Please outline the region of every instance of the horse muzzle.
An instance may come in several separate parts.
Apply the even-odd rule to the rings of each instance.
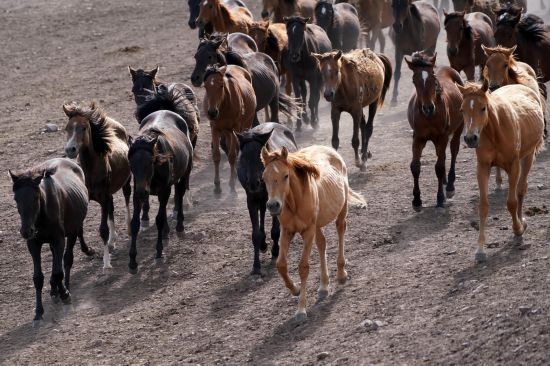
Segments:
[[[65,150],[65,153],[68,158],[72,159],[76,158],[78,154],[78,150],[76,146],[66,146],[64,150]]]
[[[269,18],[269,12],[267,10],[262,10],[261,15],[261,16],[263,19],[264,20],[268,20]]]
[[[268,200],[266,206],[269,211],[271,215],[276,216],[280,215],[281,211],[282,211],[282,207],[281,203],[277,200]]]
[[[35,228],[31,226],[30,227],[26,227],[22,226],[20,229],[20,235],[26,240],[32,239],[36,237],[37,232]]]
[[[262,187],[263,189],[262,181],[259,179],[252,179],[247,182],[247,190],[249,193],[256,194],[260,193],[263,191]]]
[[[496,84],[493,84],[489,85],[489,90],[492,92],[500,88],[502,86],[497,84]]]
[[[458,54],[458,47],[449,47],[448,46],[447,51],[450,56],[454,56]]]
[[[300,53],[292,53],[290,59],[292,60],[290,61],[295,63],[300,61]]]
[[[334,94],[335,94],[333,90],[325,90],[324,95],[325,99],[330,102],[334,99]]]
[[[432,103],[433,104],[423,105],[422,104],[422,108],[421,108],[424,115],[428,117],[431,117],[436,114],[435,113],[436,109],[434,104]]]
[[[200,87],[202,84],[202,77],[198,75],[194,74],[192,74],[191,79],[192,84],[196,87]]]
[[[475,133],[469,133],[464,136],[464,140],[466,144],[469,148],[477,148],[479,145],[479,134]]]
[[[196,20],[195,18],[195,23],[196,27],[203,28],[205,26],[205,22],[202,19],[198,18]]]
[[[197,20],[190,19],[188,22],[189,27],[192,29],[196,29],[197,26],[196,21]]]
[[[209,118],[212,119],[217,119],[219,115],[219,111],[216,107],[215,109],[208,109],[207,113]]]

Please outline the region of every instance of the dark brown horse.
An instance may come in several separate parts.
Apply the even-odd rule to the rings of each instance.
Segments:
[[[217,194],[221,193],[219,166],[221,158],[220,147],[220,138],[223,134],[228,149],[227,153],[230,166],[231,174],[229,183],[231,191],[235,193],[235,180],[236,174],[235,165],[239,147],[237,139],[234,132],[241,132],[251,127],[254,119],[256,106],[256,99],[252,85],[252,79],[248,71],[237,65],[228,65],[221,67],[209,67],[204,76],[205,94],[203,104],[204,111],[210,121],[212,141],[212,156],[215,170],[214,185],[214,192]]]
[[[205,0],[200,2],[199,14],[196,19],[196,23],[200,28],[207,24],[212,24],[213,31],[230,33],[237,32],[248,33],[248,28],[253,19],[252,13],[245,7],[231,7],[221,0]]]
[[[462,102],[462,95],[455,84],[464,85],[460,76],[453,68],[445,66],[435,69],[436,56],[431,57],[421,52],[416,52],[411,56],[405,56],[405,60],[413,73],[413,82],[415,89],[409,102],[408,111],[408,121],[413,130],[412,159],[410,166],[414,181],[412,206],[418,212],[422,207],[421,192],[419,186],[419,179],[421,168],[421,158],[423,149],[428,141],[432,141],[436,150],[437,158],[435,169],[438,181],[437,202],[436,208],[444,209],[445,195],[442,191],[446,180],[446,197],[449,198],[453,196],[455,191],[455,169],[456,159],[460,146],[460,139],[464,124],[460,110]],[[445,170],[446,150],[450,139],[451,163],[447,179],[445,179]]]
[[[476,12],[481,12],[487,15],[490,19],[493,25],[497,23],[497,10],[503,6],[507,6],[507,4],[516,5],[521,8],[523,8],[524,12],[527,8],[526,0],[453,0],[454,10],[455,12],[459,12],[463,11],[467,13]]]
[[[361,30],[357,9],[352,5],[346,3],[334,4],[328,0],[319,0],[316,5],[315,10],[315,23],[325,30],[332,44],[333,49],[347,52],[358,47],[358,41]]]
[[[455,12],[448,14],[445,12],[444,26],[447,34],[447,54],[450,62],[450,66],[458,72],[464,71],[469,80],[474,80],[475,74],[475,67],[479,66],[481,74],[487,58],[481,46],[495,47],[495,41],[493,33],[491,20],[483,13],[477,12],[466,14],[463,12]]]
[[[425,50],[431,54],[433,54],[435,50],[437,39],[440,29],[439,16],[436,8],[432,5],[425,2],[414,2],[411,0],[392,0],[394,23],[390,31],[390,35],[395,44],[395,59],[394,82],[392,105],[397,105],[398,90],[401,73],[402,60],[404,55],[409,55],[419,50]]]
[[[126,205],[126,220],[128,231],[130,232],[130,221],[129,202],[131,193],[130,178],[130,169],[128,161],[128,136],[123,126],[113,119],[108,117],[101,107],[92,102],[88,107],[74,102],[63,105],[63,110],[69,120],[66,126],[67,140],[65,147],[65,153],[70,158],[78,157],[78,161],[84,172],[86,185],[90,199],[99,203],[101,207],[100,235],[104,243],[103,269],[112,268],[110,261],[110,250],[114,249],[116,242],[116,234],[114,222],[114,213],[113,194],[122,188]]]
[[[294,16],[298,15],[304,17],[313,17],[316,0],[263,0],[263,7],[261,15],[264,20],[268,20],[271,15],[271,21],[278,23],[283,22],[284,17]]]
[[[86,188],[84,174],[81,168],[74,162],[67,159],[50,159],[30,169],[15,173],[9,172],[12,180],[14,197],[21,221],[20,233],[22,237],[27,240],[27,247],[32,257],[34,270],[33,275],[36,302],[33,326],[37,324],[42,318],[44,311],[42,300],[42,291],[44,280],[41,263],[41,251],[43,243],[49,243],[52,254],[52,274],[50,280],[51,289],[50,294],[55,303],[60,299],[66,304],[71,303],[70,289],[70,273],[73,262],[73,249],[78,237],[81,249],[87,256],[92,256],[95,252],[86,245],[83,236],[83,222],[86,216],[88,207],[88,192]]]

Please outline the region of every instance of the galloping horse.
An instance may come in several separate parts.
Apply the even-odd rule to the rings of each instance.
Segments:
[[[101,107],[94,102],[87,106],[74,103],[63,104],[63,111],[69,119],[65,129],[67,133],[67,141],[65,145],[65,153],[70,158],[78,157],[78,161],[84,173],[90,200],[98,202],[101,207],[100,235],[104,243],[103,264],[103,269],[112,268],[110,261],[110,249],[115,249],[116,239],[116,234],[114,222],[114,211],[113,194],[122,189],[124,195],[126,207],[126,221],[128,230],[130,234],[130,215],[129,202],[131,193],[130,178],[130,169],[128,159],[128,138],[125,128],[118,122],[108,117]]]
[[[487,257],[484,251],[485,241],[485,232],[488,210],[488,183],[491,166],[496,166],[505,170],[508,175],[509,187],[507,201],[507,207],[512,217],[514,234],[518,237],[522,236],[527,226],[523,216],[523,201],[527,191],[527,180],[528,174],[537,153],[541,151],[544,145],[543,131],[544,125],[543,118],[543,112],[538,94],[526,86],[517,84],[504,86],[489,94],[486,85],[481,87],[474,84],[468,84],[464,87],[458,86],[463,95],[462,109],[466,132],[464,139],[469,148],[476,148],[477,164],[477,176],[480,194],[479,201],[479,232],[478,247],[475,257],[476,261],[481,262],[485,261]]]
[[[227,154],[231,172],[229,184],[231,191],[235,193],[235,164],[239,147],[234,132],[241,132],[251,127],[254,119],[256,104],[256,100],[250,74],[240,66],[228,65],[221,67],[211,67],[207,69],[204,78],[205,94],[203,102],[203,108],[210,121],[212,141],[212,156],[215,170],[214,185],[214,192],[218,195],[221,191],[219,172],[220,157],[220,136],[223,134],[228,149]]]
[[[447,35],[447,53],[451,67],[458,72],[464,71],[469,80],[474,80],[475,74],[475,67],[479,65],[481,74],[487,58],[481,47],[484,45],[491,47],[495,47],[495,41],[493,33],[491,20],[483,13],[477,12],[466,14],[463,12],[455,12],[447,14],[445,11],[444,25]]]
[[[307,280],[309,272],[309,258],[314,239],[320,256],[321,282],[318,292],[318,300],[324,299],[329,294],[329,275],[326,259],[326,243],[323,228],[335,219],[338,236],[337,279],[341,284],[347,282],[347,273],[345,269],[344,242],[348,204],[355,203],[366,204],[363,198],[349,187],[346,164],[343,159],[336,151],[329,147],[314,145],[290,154],[284,146],[280,151],[269,152],[264,146],[262,150],[262,161],[265,167],[263,175],[268,194],[267,207],[272,215],[278,217],[281,227],[280,252],[277,261],[277,268],[286,286],[294,296],[300,296],[295,317],[299,321],[306,320]],[[302,256],[299,264],[300,286],[296,286],[288,275],[287,260],[289,245],[296,233],[300,233],[303,240]]]
[[[270,151],[278,150],[284,146],[291,152],[297,151],[295,139],[289,128],[277,123],[267,122],[237,135],[240,147],[240,151],[237,163],[237,176],[247,195],[247,205],[252,225],[252,238],[254,249],[253,275],[260,275],[260,251],[265,252],[267,248],[266,237],[264,227],[266,207],[268,197],[265,185],[262,179],[264,168],[260,158],[262,149],[265,145]],[[273,245],[271,253],[273,261],[278,257],[280,230],[278,218],[273,215],[271,234]]]
[[[315,7],[315,23],[325,30],[332,44],[333,49],[346,52],[357,48],[359,36],[361,32],[361,28],[358,16],[357,9],[352,5],[345,3],[337,4],[333,5],[329,0],[319,0]]]
[[[268,20],[271,14],[271,21],[275,23],[279,23],[283,22],[284,17],[299,15],[303,17],[313,17],[316,0],[263,0],[263,7],[261,15],[264,20]]]
[[[203,27],[208,23],[212,24],[212,30],[218,32],[225,32],[229,33],[236,32],[248,33],[249,24],[254,20],[252,14],[248,8],[239,6],[235,7],[228,6],[226,3],[219,0],[205,0],[200,2],[199,14],[196,19],[196,23],[199,27]]]
[[[163,252],[163,236],[167,237],[169,229],[166,212],[166,208],[171,192],[171,186],[175,185],[175,211],[177,215],[176,232],[184,232],[183,198],[189,186],[189,179],[193,164],[193,148],[190,140],[187,122],[180,115],[169,110],[162,109],[162,105],[177,104],[180,99],[185,97],[178,91],[174,89],[163,92],[138,108],[137,115],[142,119],[138,135],[132,143],[128,152],[128,157],[132,173],[134,177],[134,209],[131,224],[131,244],[129,254],[129,273],[136,273],[138,266],[136,259],[137,253],[136,242],[140,227],[140,214],[142,205],[148,201],[150,195],[157,195],[159,200],[159,210],[155,220],[158,234],[156,248],[156,259],[162,258]]]
[[[434,6],[425,2],[412,2],[412,0],[392,0],[394,23],[390,31],[390,35],[395,44],[395,60],[394,81],[392,105],[397,105],[398,88],[401,72],[402,60],[404,55],[413,53],[419,50],[425,50],[431,54],[433,54],[435,50],[437,39],[440,29],[438,12]]]
[[[411,57],[405,55],[405,61],[413,72],[413,82],[415,89],[409,102],[408,111],[408,120],[413,131],[412,156],[410,168],[414,181],[413,194],[414,198],[412,202],[413,208],[418,211],[422,208],[421,192],[419,185],[419,179],[421,168],[421,155],[427,141],[432,141],[436,149],[437,159],[435,170],[438,179],[437,208],[444,208],[445,196],[443,192],[443,188],[445,181],[445,171],[446,149],[450,138],[451,163],[447,178],[446,195],[450,199],[455,193],[455,169],[456,159],[460,146],[460,139],[463,128],[463,122],[460,110],[462,102],[462,96],[456,85],[463,85],[462,79],[456,70],[446,66],[435,68],[436,56],[431,57],[417,51]]]
[[[195,29],[197,27],[196,20],[199,14],[200,10],[200,4],[202,0],[188,0],[189,14],[188,24],[191,29]],[[223,4],[225,4],[229,9],[233,9],[238,7],[247,8],[246,4],[240,0],[222,0]],[[199,39],[206,35],[214,32],[212,23],[208,22],[202,26],[199,30]]]
[[[339,126],[340,116],[343,111],[350,113],[353,119],[353,131],[352,144],[355,154],[355,163],[362,171],[366,171],[366,164],[368,156],[368,144],[373,131],[373,121],[378,108],[382,106],[391,81],[392,69],[389,59],[384,55],[375,53],[368,49],[358,49],[345,54],[340,51],[334,51],[323,54],[313,54],[315,58],[319,60],[321,72],[325,89],[324,95],[326,100],[331,102],[331,118],[333,130],[332,135],[332,146],[337,150],[339,146]],[[365,121],[363,109],[369,105],[369,112],[368,121]],[[361,159],[359,155],[359,141],[358,134],[361,129]]]
[[[37,325],[42,318],[44,311],[42,300],[42,291],[44,280],[41,264],[41,251],[43,243],[50,243],[50,249],[52,253],[52,272],[50,280],[51,289],[50,294],[55,303],[60,299],[65,304],[71,303],[70,288],[70,273],[73,262],[73,249],[78,236],[81,249],[87,256],[92,256],[95,252],[86,245],[83,236],[83,222],[86,216],[88,207],[88,192],[86,188],[84,174],[81,168],[73,161],[58,158],[48,160],[30,169],[15,173],[9,171],[12,180],[14,197],[21,220],[20,234],[27,242],[28,249],[32,257],[34,270],[33,275],[36,303],[33,325]]]

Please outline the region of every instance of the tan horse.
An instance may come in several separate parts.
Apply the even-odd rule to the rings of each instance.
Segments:
[[[541,151],[544,145],[543,132],[543,112],[538,94],[524,85],[510,85],[502,87],[491,93],[487,93],[488,87],[469,83],[464,87],[457,85],[463,95],[462,111],[466,130],[464,139],[469,148],[476,148],[477,162],[477,176],[480,194],[479,203],[479,231],[478,248],[475,256],[476,262],[484,262],[487,257],[484,251],[485,241],[485,230],[488,211],[488,184],[491,166],[496,166],[506,171],[508,175],[509,187],[507,201],[507,207],[512,217],[513,225],[513,231],[518,239],[522,236],[527,226],[523,216],[522,206],[527,189],[527,176],[537,153]]]
[[[306,318],[307,291],[306,286],[309,270],[309,258],[315,240],[320,257],[321,283],[318,292],[319,301],[328,295],[329,285],[329,274],[326,261],[326,240],[322,229],[335,219],[338,235],[337,279],[341,284],[347,281],[347,273],[345,269],[344,244],[348,206],[350,202],[365,205],[364,199],[349,188],[346,164],[340,155],[331,148],[323,146],[310,146],[292,154],[284,147],[279,151],[270,153],[264,146],[262,150],[262,161],[265,167],[263,177],[268,193],[267,207],[272,215],[279,218],[281,228],[280,251],[277,261],[277,268],[286,286],[294,296],[300,295],[296,320],[301,321]],[[296,233],[300,233],[304,242],[301,260],[299,264],[300,286],[296,286],[288,275],[287,256],[290,243]]]
[[[235,193],[235,180],[236,176],[235,165],[239,147],[238,140],[233,132],[241,132],[251,127],[256,111],[256,99],[249,72],[240,66],[232,65],[220,67],[211,67],[207,69],[204,78],[205,95],[203,102],[204,111],[210,121],[212,141],[212,156],[215,168],[214,191],[218,195],[221,191],[219,173],[219,166],[221,158],[220,147],[220,139],[223,134],[227,148],[227,154],[231,172],[229,184],[231,191]]]
[[[196,20],[196,24],[200,27],[204,27],[205,24],[211,23],[214,31],[229,33],[239,32],[248,34],[249,26],[253,20],[252,13],[247,8],[243,7],[230,8],[220,0],[205,0],[200,3],[199,15]]]
[[[279,23],[283,22],[284,17],[299,15],[303,17],[309,17],[313,18],[316,0],[263,0],[263,8],[261,14],[262,18],[265,20],[269,19],[270,15],[273,22]]]

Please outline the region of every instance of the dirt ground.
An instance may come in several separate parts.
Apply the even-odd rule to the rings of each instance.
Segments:
[[[111,116],[123,123],[132,134],[136,131],[127,65],[150,68],[159,63],[163,80],[189,82],[197,40],[196,33],[187,29],[187,9],[185,1],[149,1],[3,0],[0,4],[1,65],[4,83],[0,90],[0,170],[6,174],[0,181],[0,362],[4,364],[341,364],[548,364],[550,360],[550,271],[550,217],[543,213],[528,217],[529,228],[524,237],[530,248],[520,251],[512,242],[511,221],[505,205],[506,191],[496,192],[491,181],[488,263],[474,265],[478,195],[473,151],[462,147],[458,158],[456,192],[443,215],[434,211],[436,188],[434,148],[430,145],[424,153],[421,185],[425,207],[419,214],[412,210],[412,177],[409,171],[411,132],[404,113],[411,90],[410,74],[404,65],[399,106],[385,106],[375,121],[368,172],[362,175],[352,164],[351,122],[346,116],[341,127],[341,152],[350,166],[350,184],[367,198],[368,209],[353,208],[349,212],[346,251],[351,280],[345,285],[331,284],[331,295],[323,302],[315,304],[319,275],[317,252],[312,253],[307,322],[298,325],[292,319],[298,301],[285,288],[267,254],[262,256],[263,278],[251,278],[252,254],[249,220],[242,188],[236,197],[227,194],[227,162],[222,173],[224,193],[221,198],[214,198],[207,123],[203,123],[198,146],[201,159],[193,173],[191,187],[194,205],[185,212],[186,235],[181,238],[172,233],[163,264],[153,260],[156,229],[142,231],[138,246],[139,274],[128,274],[128,237],[124,230],[122,193],[116,195],[115,209],[120,241],[111,272],[103,275],[100,258],[87,259],[79,252],[75,256],[71,306],[54,305],[44,289],[45,316],[40,328],[31,328],[34,300],[31,259],[23,239],[18,235],[19,222],[6,169],[23,168],[63,153],[65,121],[61,106],[64,101],[97,99]],[[550,203],[548,172],[550,152],[541,153],[530,175],[530,190],[525,203],[526,208],[542,208]],[[330,145],[329,105],[321,101],[321,129],[314,133],[308,128],[297,137],[300,145],[319,144]],[[92,203],[85,227],[87,241],[98,250],[102,245],[98,233],[99,205]],[[329,267],[334,280],[336,261],[336,233],[333,225],[327,228]],[[291,246],[290,270],[296,280],[301,240],[295,239]],[[43,250],[44,275],[50,275],[51,259],[48,249]],[[439,63],[446,63],[444,30],[440,35]],[[46,123],[58,124],[60,132],[41,133]],[[249,2],[256,17],[260,12],[259,2]],[[393,59],[391,42],[387,54]]]

